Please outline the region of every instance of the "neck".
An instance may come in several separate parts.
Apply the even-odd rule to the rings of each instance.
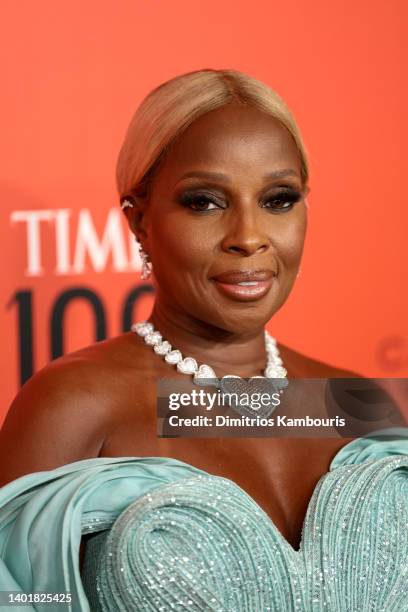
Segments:
[[[264,327],[259,328],[250,332],[238,333],[221,329],[189,316],[184,313],[170,311],[161,307],[160,303],[156,301],[151,315],[148,319],[162,335],[164,339],[168,340],[174,349],[180,350],[184,356],[190,356],[195,358],[199,364],[205,363],[213,368],[218,376],[223,376],[227,374],[234,374],[245,378],[257,375],[263,375],[266,363],[266,356],[264,334]]]

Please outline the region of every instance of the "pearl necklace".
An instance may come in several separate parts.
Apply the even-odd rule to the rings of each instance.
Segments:
[[[226,375],[222,377],[220,382],[214,371],[209,365],[205,364],[198,365],[197,361],[192,357],[188,356],[184,357],[178,349],[174,349],[169,342],[162,337],[161,333],[155,330],[152,323],[145,321],[131,325],[131,330],[143,338],[146,344],[153,347],[156,354],[163,356],[165,361],[171,365],[176,365],[177,371],[181,373],[193,376],[193,380],[195,384],[204,386],[211,385],[222,389],[222,382],[233,378],[242,380],[242,377],[234,375]],[[276,386],[281,389],[287,387],[288,383],[286,376],[287,372],[282,363],[277,346],[276,340],[266,330],[264,331],[267,360],[264,376],[254,376],[248,380],[267,378],[282,379],[276,382]]]

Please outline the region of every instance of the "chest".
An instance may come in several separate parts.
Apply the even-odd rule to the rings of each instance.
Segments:
[[[187,463],[214,475],[230,479],[240,486],[261,507],[284,537],[294,548],[298,549],[303,523],[309,502],[318,481],[323,474],[327,473],[331,461],[336,453],[349,440],[345,439],[256,438],[158,438],[154,426],[146,427],[142,436],[138,430],[139,423],[129,420],[121,424],[103,445],[100,456],[144,456],[171,457]]]

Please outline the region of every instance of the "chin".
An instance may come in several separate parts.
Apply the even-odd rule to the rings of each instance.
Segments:
[[[247,303],[244,307],[242,304],[240,308],[232,307],[214,310],[207,316],[203,319],[213,326],[231,333],[238,334],[252,333],[264,328],[269,321],[278,310],[282,304],[273,306],[256,303],[251,304]]]
[[[233,292],[225,291],[210,292],[211,297],[210,301],[206,300],[207,304],[207,315],[204,319],[213,325],[232,333],[242,333],[253,332],[264,327],[283,305],[291,291],[292,285],[286,278],[286,287],[280,283],[276,283],[268,292],[258,296],[244,295],[237,295]],[[203,303],[196,311],[202,310]]]

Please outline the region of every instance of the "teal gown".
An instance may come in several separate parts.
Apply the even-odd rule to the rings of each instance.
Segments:
[[[299,551],[293,548],[254,500],[231,480],[212,475],[176,459],[153,457],[98,458],[78,461],[53,470],[23,476],[0,489],[0,591],[72,593],[72,604],[45,605],[37,604],[0,608],[25,612],[32,610],[115,611],[272,612],[408,612],[408,428],[397,428],[354,440],[340,450],[331,463],[329,472],[321,477],[311,498],[303,526]],[[93,534],[89,539],[82,575],[79,564],[79,544],[83,534]]]

